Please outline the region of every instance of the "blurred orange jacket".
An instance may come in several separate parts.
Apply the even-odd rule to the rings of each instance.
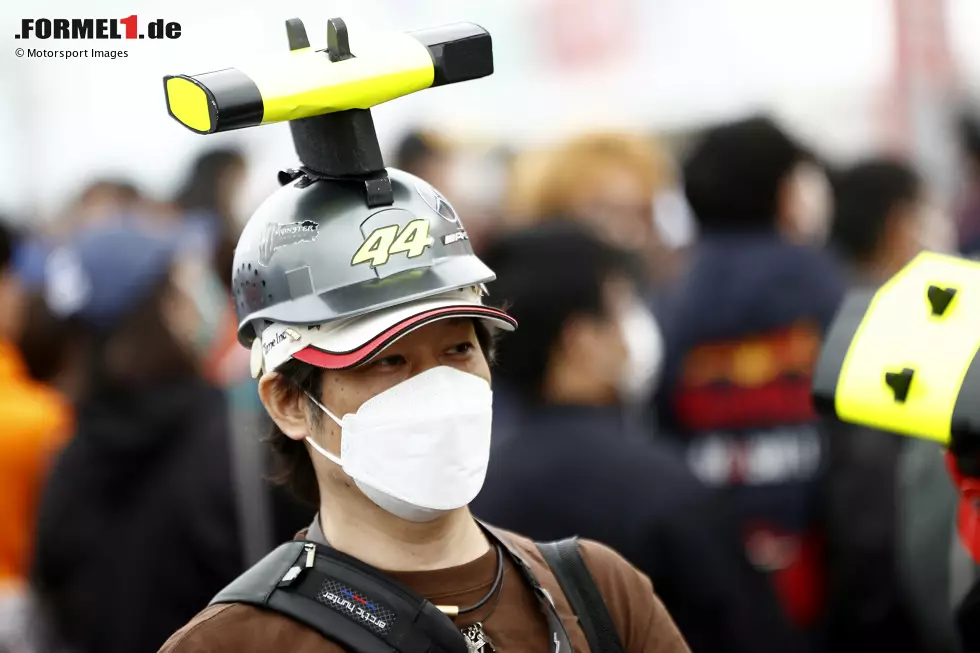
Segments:
[[[29,375],[17,348],[9,343],[0,341],[0,587],[26,583],[31,554],[38,502],[52,458],[71,433],[73,415],[69,402],[56,391],[33,380]]]

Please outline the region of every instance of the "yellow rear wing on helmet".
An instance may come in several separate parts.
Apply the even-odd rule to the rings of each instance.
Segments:
[[[432,87],[483,77],[493,73],[492,43],[488,32],[475,24],[463,23],[409,33],[394,33],[369,37],[356,52],[351,53],[346,28],[341,19],[330,19],[328,35],[328,47],[322,51],[311,48],[303,23],[295,18],[286,22],[291,52],[250,67],[231,68],[195,75],[169,75],[163,78],[169,115],[192,131],[205,134],[309,117],[355,109],[367,109],[399,97]]]
[[[980,263],[946,255],[922,253],[876,291],[853,291],[846,299],[828,333],[814,376],[813,393],[818,410],[848,422],[950,445],[980,438],[980,362],[976,361],[980,343]]]
[[[280,173],[280,182],[303,186],[319,178],[349,179],[362,185],[368,207],[388,206],[394,202],[370,110],[374,106],[424,89],[480,78],[494,73],[491,35],[479,25],[463,23],[408,33],[369,37],[352,51],[343,19],[333,18],[328,21],[326,49],[312,50],[303,22],[296,18],[285,21],[290,52],[255,65],[190,75],[169,75],[163,78],[168,112],[175,120],[196,133],[206,134],[288,121],[301,168]]]

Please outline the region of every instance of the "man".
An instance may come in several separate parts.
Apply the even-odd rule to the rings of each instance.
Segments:
[[[321,510],[308,531],[305,560],[292,574],[285,567],[271,592],[286,592],[302,571],[318,564],[321,549],[349,557],[349,566],[396,584],[402,597],[422,595],[444,613],[421,630],[378,614],[386,600],[342,585],[324,585],[305,606],[306,622],[239,602],[219,602],[205,610],[163,647],[169,653],[206,651],[322,653],[346,650],[335,637],[314,628],[341,615],[352,642],[394,637],[415,638],[446,628],[453,630],[453,651],[586,651],[586,638],[565,594],[534,544],[522,537],[481,526],[467,508],[484,481],[490,448],[492,328],[514,329],[514,319],[483,304],[483,286],[494,274],[474,256],[455,210],[432,186],[406,173],[388,168],[392,191],[383,210],[369,207],[363,184],[302,177],[267,200],[245,228],[236,255],[233,283],[244,342],[250,344],[262,402],[276,426],[271,441],[282,462],[281,477],[299,496],[315,502]],[[617,635],[628,652],[679,652],[688,650],[646,578],[607,547],[583,541],[580,551],[610,611]],[[414,618],[433,614],[425,601]]]
[[[665,336],[665,375],[658,408],[665,429],[675,433],[694,471],[705,483],[721,489],[733,501],[749,559],[772,578],[786,614],[814,648],[820,646],[820,629],[824,608],[824,577],[822,485],[826,446],[810,401],[810,378],[822,335],[835,312],[843,290],[834,262],[813,246],[827,230],[829,201],[827,182],[811,156],[768,118],[751,118],[709,129],[682,166],[686,197],[699,224],[701,239],[694,250],[690,269],[659,312]]]
[[[503,239],[486,256],[498,275],[493,294],[510,306],[523,327],[502,341],[498,355],[497,383],[505,382],[528,401],[517,429],[494,448],[486,485],[472,507],[478,516],[545,541],[577,534],[610,544],[647,573],[693,651],[791,651],[782,617],[764,577],[750,567],[727,515],[727,509],[695,479],[676,452],[646,438],[636,409],[649,399],[661,356],[660,330],[637,294],[626,255],[588,234],[585,227],[557,221]],[[574,261],[574,265],[553,265],[557,261]]]
[[[112,653],[155,650],[219,590],[244,570],[239,537],[225,538],[225,532],[237,530],[239,519],[234,500],[226,406],[222,393],[202,378],[202,362],[215,329],[212,286],[220,286],[205,259],[190,256],[179,233],[153,231],[134,225],[97,225],[78,231],[72,239],[58,244],[46,257],[43,293],[50,312],[66,324],[79,360],[75,429],[46,480],[37,515],[37,533],[30,578],[44,622],[44,648],[89,653]]]

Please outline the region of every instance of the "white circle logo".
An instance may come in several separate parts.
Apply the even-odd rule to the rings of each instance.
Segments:
[[[443,197],[432,185],[416,183],[415,188],[420,196],[431,209],[447,221],[455,224],[459,224],[459,219],[454,209],[445,197]]]

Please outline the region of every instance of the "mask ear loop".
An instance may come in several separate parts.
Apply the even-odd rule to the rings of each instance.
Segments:
[[[340,458],[327,450],[317,443],[309,435],[305,439],[309,445],[321,455],[327,459],[343,468],[343,464]],[[315,404],[319,408],[338,425],[342,427],[341,421],[325,406],[308,392],[304,392],[309,400]]]

